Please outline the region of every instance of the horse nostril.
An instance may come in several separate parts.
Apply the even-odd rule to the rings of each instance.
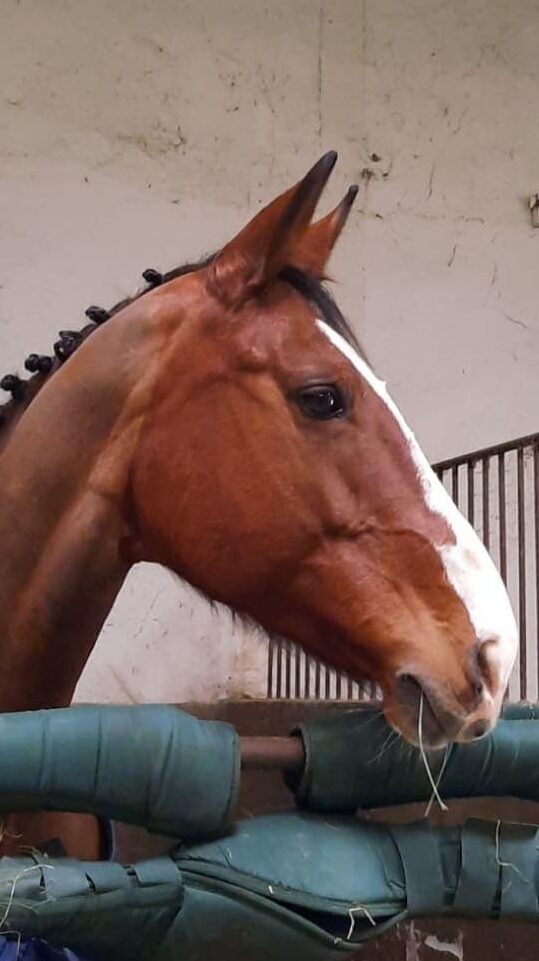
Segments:
[[[473,653],[468,672],[468,680],[470,692],[477,705],[483,697],[485,692],[485,688],[488,681],[488,675],[486,671],[486,666],[484,658],[484,651],[480,648]]]
[[[447,703],[443,687],[439,691],[429,680],[427,683],[410,673],[403,673],[397,677],[394,694],[396,703],[400,711],[400,715],[409,730],[413,732],[415,743],[423,741],[426,746],[439,747],[444,745],[455,737],[462,728],[463,720],[461,711],[455,712],[453,704]]]
[[[499,642],[493,638],[482,643],[477,656],[477,661],[482,678],[487,687],[491,690],[496,686],[498,678],[495,666],[495,658],[493,662],[493,655]]]
[[[476,678],[471,681],[470,684],[471,689],[474,696],[478,701],[481,698],[484,692],[484,682],[480,679]]]
[[[467,732],[471,740],[476,740],[481,738],[486,735],[489,729],[489,722],[486,720],[479,720],[471,724]]]

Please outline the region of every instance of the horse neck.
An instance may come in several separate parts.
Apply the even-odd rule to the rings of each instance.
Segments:
[[[0,710],[20,710],[69,704],[81,672],[130,566],[128,545],[130,536],[126,507],[127,476],[144,405],[144,393],[151,388],[147,361],[142,374],[140,362],[149,333],[144,324],[136,324],[136,315],[118,319],[92,337],[48,383],[44,386],[12,432],[0,456]]]
[[[0,406],[0,456],[7,445],[25,411],[30,405],[45,382],[45,378],[40,374],[36,374],[28,381],[24,397],[18,401],[12,400],[5,403]]]

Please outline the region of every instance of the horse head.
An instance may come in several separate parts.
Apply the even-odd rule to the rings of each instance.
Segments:
[[[147,559],[163,563],[203,592],[255,620],[269,632],[288,637],[330,665],[358,679],[367,677],[379,683],[384,693],[386,718],[411,741],[417,741],[420,716],[425,743],[434,746],[477,738],[490,730],[496,721],[516,653],[517,629],[505,587],[488,553],[432,471],[411,430],[375,373],[333,300],[322,285],[329,257],[356,194],[353,187],[338,207],[322,220],[310,222],[336,158],[329,153],[296,185],[267,206],[213,258],[152,290],[134,305],[160,333],[154,348],[152,386],[141,415],[128,476],[132,560]]]

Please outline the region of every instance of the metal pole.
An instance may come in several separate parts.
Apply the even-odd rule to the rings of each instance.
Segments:
[[[241,764],[243,769],[282,770],[303,770],[305,759],[303,744],[299,737],[250,736],[241,738]]]

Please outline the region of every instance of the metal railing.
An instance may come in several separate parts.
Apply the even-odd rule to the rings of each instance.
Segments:
[[[446,460],[434,465],[434,469],[455,502],[483,540],[498,567],[507,586],[519,624],[520,638],[518,659],[510,682],[509,695],[510,700],[539,700],[539,433]],[[378,697],[378,690],[371,683],[360,684],[329,668],[287,641],[275,639],[269,643],[267,670],[267,697],[271,699],[372,700]]]

